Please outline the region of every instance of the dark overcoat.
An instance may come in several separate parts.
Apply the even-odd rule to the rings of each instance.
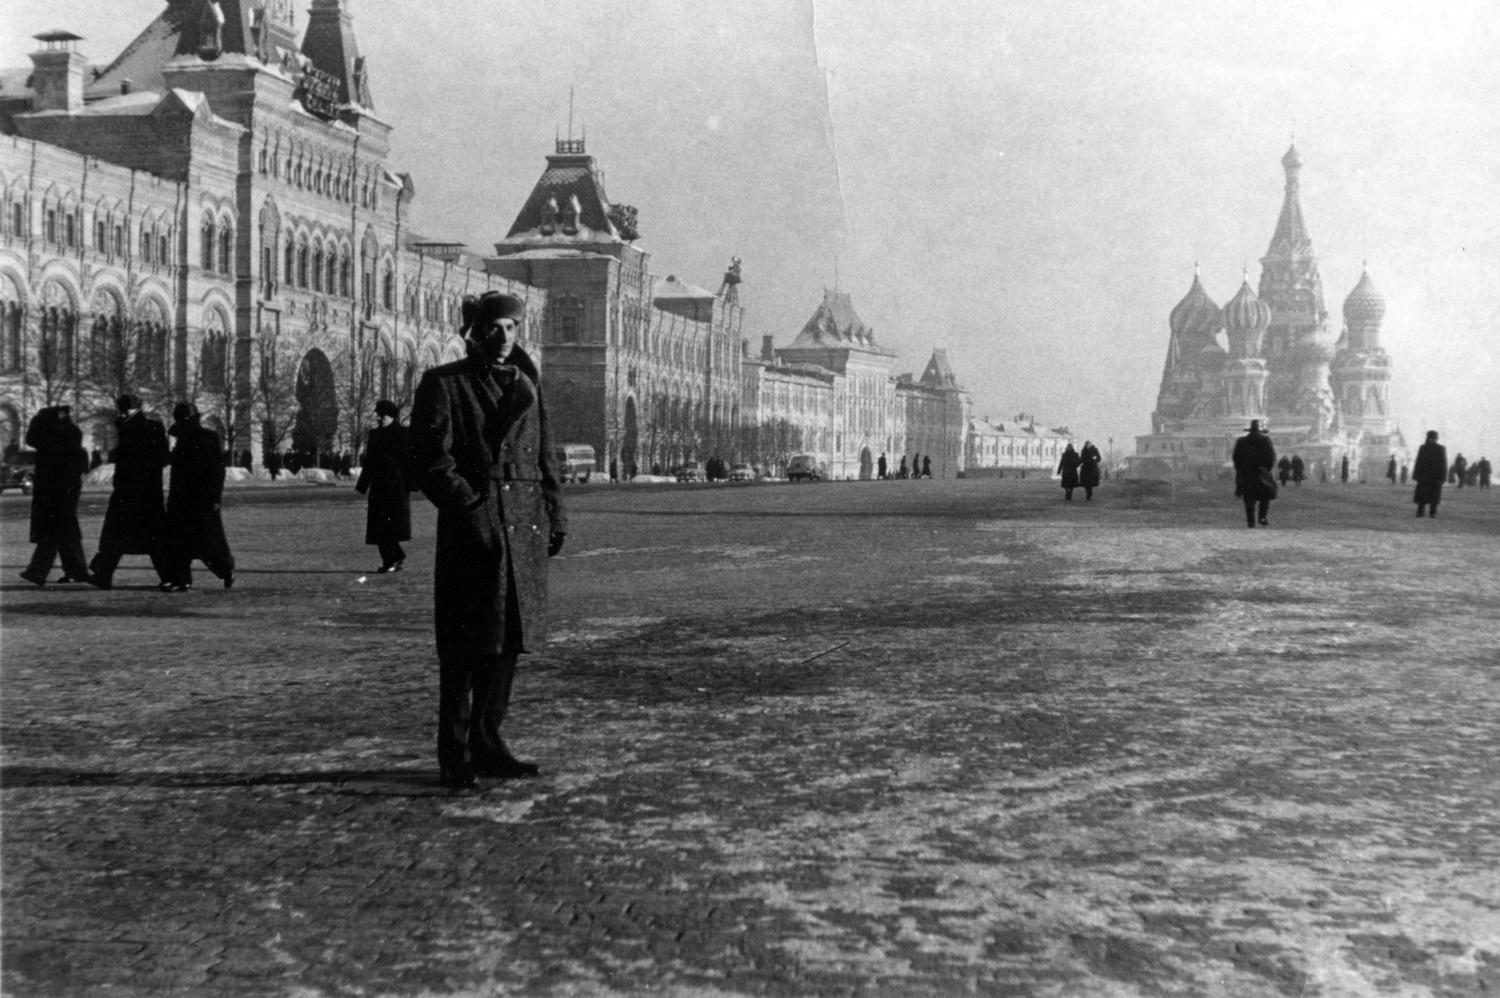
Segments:
[[[217,432],[194,423],[175,423],[170,433],[178,438],[170,457],[170,478],[167,499],[164,532],[167,544],[186,560],[198,558],[212,565],[227,559],[229,549],[219,508],[225,479],[225,468]]]
[[[1061,487],[1065,489],[1071,489],[1079,487],[1079,469],[1081,462],[1081,456],[1069,446],[1063,453],[1061,457],[1058,470],[1061,475]]]
[[[82,446],[82,431],[71,422],[63,423],[56,408],[48,407],[39,411],[32,419],[25,438],[27,445],[36,451],[33,480],[29,538],[32,543],[61,542],[81,538],[77,515],[83,476],[88,468],[89,456]]]
[[[1416,483],[1413,501],[1420,504],[1436,504],[1440,502],[1442,490],[1447,477],[1448,465],[1445,447],[1437,442],[1424,442],[1418,450],[1411,476]]]
[[[1081,462],[1079,470],[1079,484],[1086,488],[1098,487],[1100,483],[1100,468],[1102,457],[1097,447],[1090,443],[1080,451],[1079,457]]]
[[[1276,464],[1276,455],[1271,439],[1262,433],[1248,433],[1236,441],[1232,454],[1238,493],[1246,501],[1270,500],[1276,498],[1276,485],[1272,471]]]
[[[113,457],[113,489],[105,516],[100,542],[100,550],[116,550],[124,554],[150,554],[156,552],[164,514],[162,487],[162,471],[169,463],[170,455],[166,431],[159,421],[137,412],[118,423],[118,444]]]
[[[438,509],[435,574],[435,627],[440,660],[458,663],[514,650],[536,650],[545,642],[549,534],[567,532],[547,414],[535,364],[522,348],[513,348],[506,365],[494,371],[477,355],[426,371],[416,392],[411,421],[414,462],[422,491]]]
[[[411,540],[410,502],[408,480],[412,469],[408,430],[397,422],[387,426],[374,428],[369,433],[366,452],[355,487],[360,494],[369,494],[365,542],[371,546]]]

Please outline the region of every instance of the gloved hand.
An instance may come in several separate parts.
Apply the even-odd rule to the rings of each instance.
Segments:
[[[566,534],[562,532],[554,532],[549,534],[548,557],[556,556],[562,548],[565,540]]]

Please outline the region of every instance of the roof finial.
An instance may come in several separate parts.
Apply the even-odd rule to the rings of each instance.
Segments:
[[[574,102],[574,87],[570,84],[569,109],[569,130],[568,139],[571,141],[573,137],[573,124]]]
[[[1195,278],[1201,277],[1201,269],[1199,261],[1195,261],[1194,266],[1194,270]]]

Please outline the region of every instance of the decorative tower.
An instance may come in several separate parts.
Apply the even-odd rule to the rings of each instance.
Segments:
[[[1365,460],[1377,462],[1383,459],[1383,451],[1400,444],[1392,439],[1394,432],[1389,403],[1391,372],[1390,359],[1380,344],[1380,329],[1387,306],[1366,270],[1342,306],[1347,329],[1344,346],[1334,360],[1333,380],[1343,424],[1351,437],[1362,443]]]
[[[1215,338],[1221,327],[1220,307],[1207,295],[1196,267],[1193,283],[1185,297],[1174,307],[1169,317],[1170,340],[1155,412],[1152,416],[1153,433],[1160,433],[1190,417],[1203,401],[1205,374],[1216,377],[1224,356]],[[1218,355],[1205,357],[1205,349]]]
[[[1283,205],[1268,251],[1262,259],[1259,298],[1270,308],[1271,321],[1265,332],[1265,358],[1267,362],[1266,405],[1269,416],[1281,423],[1315,426],[1326,414],[1325,405],[1332,398],[1327,376],[1327,358],[1322,358],[1327,316],[1320,274],[1300,206],[1300,155],[1293,144],[1281,159],[1286,178]]]
[[[1222,321],[1229,340],[1229,358],[1223,369],[1222,380],[1226,405],[1224,416],[1247,419],[1266,419],[1266,393],[1268,366],[1261,354],[1263,340],[1272,319],[1271,309],[1257,297],[1246,276],[1239,291],[1222,309]]]

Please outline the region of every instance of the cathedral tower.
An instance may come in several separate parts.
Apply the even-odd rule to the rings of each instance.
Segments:
[[[1223,415],[1246,419],[1264,419],[1266,415],[1266,386],[1268,378],[1268,365],[1261,355],[1262,342],[1272,318],[1271,309],[1257,297],[1246,276],[1238,292],[1223,308],[1223,324],[1229,340],[1229,360],[1223,369],[1222,382],[1226,407]]]

